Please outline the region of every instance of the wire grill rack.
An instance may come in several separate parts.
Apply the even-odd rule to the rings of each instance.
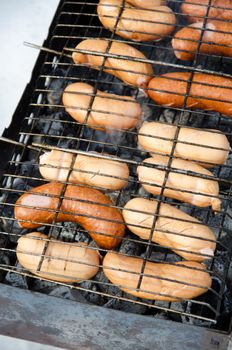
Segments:
[[[42,278],[34,276],[40,269],[50,240],[56,231],[57,237],[62,245],[71,245],[77,235],[87,232],[82,228],[77,226],[68,242],[61,239],[63,226],[58,222],[58,218],[67,186],[71,184],[69,180],[74,164],[74,157],[70,168],[68,180],[64,182],[57,209],[51,223],[40,223],[48,237],[36,270],[30,272],[17,264],[15,252],[17,239],[28,231],[19,229],[13,213],[16,199],[21,195],[32,188],[48,182],[41,177],[38,171],[39,158],[45,150],[55,149],[59,150],[68,149],[74,155],[83,153],[96,158],[96,151],[99,157],[105,159],[119,159],[130,167],[129,185],[120,191],[106,192],[113,200],[113,206],[122,209],[128,200],[137,197],[154,198],[142,190],[137,175],[137,167],[149,155],[137,146],[138,129],[128,130],[111,130],[107,133],[88,127],[88,119],[97,90],[107,91],[118,95],[117,99],[124,101],[124,96],[132,96],[142,104],[144,117],[148,121],[153,120],[176,125],[177,129],[168,163],[164,182],[161,187],[161,194],[156,198],[158,202],[148,242],[140,239],[128,232],[122,240],[139,246],[143,263],[137,288],[140,289],[147,261],[160,262],[172,264],[169,258],[170,251],[167,246],[161,247],[152,241],[153,230],[160,215],[160,205],[164,202],[186,211],[217,232],[217,246],[214,257],[207,262],[207,269],[213,280],[212,287],[204,294],[196,299],[183,301],[182,310],[176,302],[163,302],[139,299],[124,293],[114,295],[108,288],[108,293],[102,286],[111,286],[110,282],[93,279],[96,289],[83,287],[78,283],[71,284],[56,282],[58,284],[100,295],[104,298],[110,298],[147,306],[150,314],[160,311],[190,317],[207,322],[217,329],[217,321],[222,311],[222,304],[231,257],[231,247],[227,244],[226,237],[232,235],[226,224],[231,218],[230,204],[231,200],[231,178],[222,174],[231,172],[231,163],[213,168],[214,179],[220,183],[219,197],[222,201],[222,208],[216,221],[210,208],[198,208],[163,196],[170,171],[177,171],[171,167],[181,125],[195,129],[200,128],[213,128],[222,131],[231,143],[231,122],[229,118],[212,111],[193,110],[186,107],[192,81],[195,72],[216,74],[226,77],[230,76],[231,58],[200,53],[200,47],[210,8],[214,7],[212,1],[208,1],[206,15],[201,19],[204,23],[195,58],[192,62],[181,61],[175,57],[171,44],[172,34],[158,42],[140,43],[124,39],[115,34],[116,28],[111,32],[104,28],[98,20],[97,9],[97,1],[68,1],[62,0],[60,4],[50,32],[50,39],[44,50],[44,60],[41,65],[29,106],[26,110],[12,158],[6,167],[1,184],[1,230],[2,244],[0,251],[9,257],[8,263],[1,263],[1,272],[14,272],[28,278]],[[187,71],[191,72],[183,108],[164,108],[154,103],[139,89],[127,85],[115,77],[104,72],[103,65],[97,70],[84,64],[74,64],[71,58],[77,44],[83,40],[91,38],[104,38],[109,43],[104,60],[111,56],[108,51],[114,41],[129,44],[143,52],[147,58],[144,62],[153,64],[155,75],[176,71]],[[85,82],[92,85],[94,89],[85,122],[81,124],[71,118],[65,111],[61,99],[64,88],[69,84],[78,81]],[[186,26],[187,22],[185,16],[180,10],[181,1],[169,1],[168,4],[176,14],[177,20],[176,30]],[[222,252],[224,257],[224,265],[221,272],[216,268]],[[101,248],[100,252],[103,257],[108,250]],[[97,251],[97,246],[91,243],[90,248]],[[122,9],[127,6],[123,0]],[[204,178],[211,178],[204,175],[199,175]],[[185,170],[179,172],[186,175]],[[195,177],[200,174],[190,174]]]

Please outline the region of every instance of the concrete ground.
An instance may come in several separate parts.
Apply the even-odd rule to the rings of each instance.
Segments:
[[[23,42],[26,41],[38,44],[42,44],[47,35],[48,29],[60,0],[1,0],[0,25],[0,43],[1,41],[0,67],[0,135],[9,124],[14,111],[23,92],[25,86],[30,79],[31,72],[38,54],[38,51],[23,45]]]

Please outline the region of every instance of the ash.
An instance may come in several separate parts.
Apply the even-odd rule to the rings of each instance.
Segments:
[[[84,242],[88,244],[92,241],[90,237],[78,224],[70,222],[63,222],[65,223],[56,224],[56,228],[55,226],[51,231],[51,236],[55,239],[56,239],[68,242]]]
[[[21,275],[17,273],[12,272],[8,272],[5,277],[5,283],[10,285],[16,287],[24,289],[29,289],[28,283],[28,279],[22,275]],[[19,263],[18,265],[17,263],[16,268],[21,269],[22,269],[22,267]]]

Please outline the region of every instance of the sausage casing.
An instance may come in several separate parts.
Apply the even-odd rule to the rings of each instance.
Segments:
[[[47,152],[40,156],[40,164],[39,169],[41,174],[45,179],[53,181],[68,181],[72,183],[79,183],[111,190],[119,190],[126,186],[128,182],[129,172],[127,164],[108,159],[106,159],[84,155],[76,155],[67,152],[56,150],[52,150],[51,152]],[[75,159],[73,166],[72,164],[73,160],[73,156]],[[72,165],[72,170],[70,174],[69,174],[71,166]]]
[[[123,0],[101,0],[98,5],[98,15],[101,22],[104,26],[111,31],[115,31],[119,36],[136,41],[145,41],[160,40],[164,37],[172,33],[175,27],[176,19],[172,10],[166,6],[156,6],[154,10],[143,9],[136,7],[131,7],[130,2],[125,2],[125,5]],[[125,7],[121,14],[121,8],[124,4]]]
[[[206,292],[211,286],[212,281],[210,275],[205,270],[205,266],[199,263],[191,261],[182,261],[173,265],[169,264],[148,262],[145,263],[144,275],[142,279],[141,285],[139,290],[136,289],[141,275],[143,263],[142,259],[126,256],[112,252],[108,252],[103,261],[103,271],[107,278],[114,284],[124,291],[137,297],[154,300],[173,301],[178,301],[181,299],[189,299],[194,298]]]
[[[151,241],[169,248],[182,257],[187,260],[197,261],[201,262],[213,256],[216,245],[215,240],[215,236],[209,227],[202,224],[196,219],[172,206],[161,202],[157,217],[153,216],[156,214],[158,202],[154,200],[150,200],[142,198],[134,198],[125,205],[123,212],[123,217],[128,228],[136,235],[143,239],[147,240],[150,238],[151,230],[155,221]]]
[[[232,23],[215,20],[210,20],[204,26],[204,22],[200,22],[194,23],[188,26],[183,28],[176,33],[172,41],[172,44],[176,57],[182,60],[193,60],[197,52],[205,54],[218,55],[223,56],[232,57],[232,49],[231,45],[232,39]],[[202,43],[198,49],[200,39]],[[202,31],[204,27],[203,36],[202,35]]]
[[[208,170],[195,163],[179,159],[173,159],[171,165],[171,169],[168,174],[167,179],[163,193],[163,195],[201,207],[205,207],[212,206],[213,211],[219,211],[220,209],[221,202],[219,198],[219,186],[217,181],[203,178],[204,175],[213,177],[213,174]],[[155,167],[141,166],[138,167],[138,172],[139,180],[146,191],[156,195],[160,195],[162,191],[162,187],[167,173],[167,166],[169,162],[169,157],[156,155],[156,156],[144,160],[144,164],[151,165],[160,166],[164,168],[164,170]],[[178,173],[178,170],[192,172],[196,174],[196,176],[180,173]],[[173,171],[177,169],[177,172]]]
[[[203,167],[211,167],[217,164],[224,164],[227,159],[230,147],[229,142],[224,134],[217,130],[206,130],[184,127],[180,127],[177,139],[177,142],[174,149],[174,156],[199,162]],[[169,124],[164,124],[157,122],[151,122],[147,123],[145,122],[139,130],[138,138],[138,142],[141,147],[152,154],[156,152],[166,155],[171,155],[172,153],[173,143],[176,138],[177,126]]]
[[[66,221],[78,223],[84,227],[99,246],[107,249],[111,249],[117,246],[120,242],[125,230],[122,216],[119,210],[113,207],[112,201],[105,195],[99,191],[91,188],[69,185],[65,188],[64,197],[60,202],[60,197],[64,189],[64,185],[59,183],[52,182],[35,188],[30,191],[25,193],[17,200],[15,208],[15,218],[18,220],[21,227],[31,229],[51,223],[55,220],[58,222]],[[55,211],[59,210],[58,215]]]
[[[88,39],[79,43],[76,47],[77,51],[73,52],[72,56],[75,63],[80,64],[84,63],[90,65],[91,67],[99,70],[103,67],[104,71],[113,75],[114,75],[126,83],[140,88],[146,87],[152,77],[153,73],[152,65],[146,62],[141,62],[138,60],[146,60],[146,56],[141,52],[133,47],[133,46],[118,42],[111,42],[101,39]],[[120,59],[120,55],[126,57]],[[110,57],[110,55],[114,55],[117,57]],[[83,52],[88,50],[88,53]],[[137,60],[131,60],[131,58],[135,59]]]
[[[94,89],[91,85],[79,82],[68,85],[64,91],[63,96],[63,102],[65,109],[71,116],[73,118],[80,123],[86,123],[89,127],[110,132],[113,130],[127,130],[135,127],[141,119],[142,111],[140,104],[135,101],[135,99],[129,96],[120,96],[104,92],[98,90],[94,94]]]
[[[78,282],[91,278],[97,274],[99,267],[99,254],[96,250],[92,249],[85,243],[75,243],[69,244],[55,240],[48,240],[47,236],[38,232],[33,232],[19,238],[16,252],[19,262],[25,269],[29,270],[34,274],[40,277],[49,279],[54,281],[70,283]],[[41,266],[39,270],[37,270],[41,262]]]
[[[200,109],[218,112],[226,115],[232,117],[232,79],[218,76],[201,73],[194,73],[188,95],[190,96],[186,98],[188,87],[188,82],[191,77],[191,73],[187,72],[175,72],[171,73],[168,73],[152,79],[149,84],[149,88],[148,92],[150,97],[157,103],[164,106],[170,107],[183,108],[186,101],[185,105],[187,108]]]
[[[207,13],[207,18],[212,19],[216,19],[230,21],[232,20],[232,1],[230,0],[213,0],[211,1],[209,10],[208,12],[209,2],[208,0],[184,0],[182,4],[181,5],[181,12],[186,15],[190,22],[197,22],[203,20],[206,16]]]

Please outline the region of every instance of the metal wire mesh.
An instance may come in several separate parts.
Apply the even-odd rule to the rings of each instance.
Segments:
[[[177,126],[167,165],[163,167],[155,166],[149,167],[166,171],[159,194],[155,198],[157,205],[156,210],[151,214],[153,219],[148,240],[141,240],[127,229],[122,245],[128,242],[138,247],[139,254],[123,251],[123,256],[138,257],[142,262],[136,290],[143,290],[142,284],[144,276],[149,277],[145,271],[147,262],[154,262],[172,265],[181,260],[180,256],[170,253],[171,246],[167,244],[162,246],[153,241],[158,220],[165,217],[160,211],[161,205],[166,202],[202,221],[198,225],[208,225],[217,235],[216,240],[217,246],[213,257],[207,261],[207,270],[213,281],[212,285],[206,293],[197,298],[184,301],[180,311],[178,303],[166,301],[162,302],[132,297],[127,293],[121,292],[114,294],[110,288],[111,284],[107,279],[102,280],[95,277],[91,279],[96,288],[83,287],[78,280],[72,284],[61,282],[56,283],[110,298],[146,306],[155,314],[162,311],[210,322],[210,325],[216,323],[222,311],[222,304],[231,257],[231,247],[228,242],[231,232],[227,224],[231,217],[230,203],[231,195],[231,163],[215,166],[212,176],[194,173],[174,168],[171,163],[177,158],[175,151],[177,144],[192,145],[192,142],[177,140],[182,126],[186,126],[192,130],[212,128],[224,133],[231,143],[231,121],[227,116],[211,111],[199,110],[193,111],[187,104],[190,97],[202,97],[190,94],[195,73],[209,73],[226,77],[230,76],[231,58],[200,52],[205,30],[215,31],[207,27],[209,10],[213,7],[212,1],[208,2],[206,14],[202,19],[203,24],[193,61],[187,63],[176,58],[171,45],[172,33],[159,42],[139,43],[124,39],[116,35],[117,25],[124,9],[130,6],[123,0],[114,30],[110,32],[102,26],[98,19],[96,1],[62,1],[56,19],[48,49],[37,79],[31,101],[22,124],[19,140],[24,146],[16,146],[14,154],[5,171],[1,187],[1,234],[3,242],[1,253],[9,257],[8,262],[1,263],[1,270],[7,272],[11,271],[27,278],[34,278],[40,272],[45,258],[63,260],[58,256],[48,256],[47,252],[49,244],[54,237],[59,240],[61,246],[72,246],[73,242],[78,241],[80,234],[95,233],[77,225],[73,231],[73,235],[65,242],[62,233],[65,225],[60,223],[60,215],[71,215],[76,217],[73,221],[80,222],[80,217],[91,217],[91,213],[74,213],[62,207],[64,200],[80,200],[66,196],[67,187],[74,186],[71,177],[74,172],[95,175],[90,170],[79,170],[75,168],[76,155],[87,155],[92,158],[115,160],[128,165],[130,172],[128,186],[116,191],[103,190],[97,186],[84,185],[85,187],[105,192],[112,200],[110,207],[121,210],[130,199],[137,198],[155,199],[152,195],[143,190],[137,175],[137,167],[143,165],[143,160],[150,155],[137,145],[138,127],[130,130],[109,128],[108,132],[88,127],[91,113],[105,113],[105,111],[92,108],[98,90],[117,94],[113,99],[124,102],[126,96],[131,96],[142,105],[144,120],[170,124]],[[45,209],[51,212],[52,220],[39,222],[34,218],[25,221],[37,223],[47,236],[36,268],[29,271],[16,263],[16,243],[19,237],[32,230],[19,229],[13,211],[17,207],[16,200],[25,192],[33,192],[32,188],[50,182],[42,178],[38,170],[40,157],[44,151],[53,149],[71,151],[72,159],[69,167],[63,168],[67,173],[65,181],[57,179],[62,184],[62,189],[58,196],[41,194],[45,197],[54,197],[58,200],[56,209]],[[162,107],[151,100],[140,89],[128,85],[112,75],[106,73],[104,65],[108,57],[124,59],[129,57],[110,54],[110,50],[114,42],[128,44],[145,53],[146,59],[129,58],[132,60],[152,64],[154,68],[154,76],[173,71],[190,72],[182,107]],[[170,187],[167,183],[170,172],[217,181],[220,186],[219,198],[222,202],[221,210],[215,217],[210,207],[200,208],[165,197],[164,191]],[[74,82],[84,82],[93,85],[93,91],[86,95],[91,98],[86,110],[86,116],[83,123],[75,122],[65,110],[62,101],[62,94],[66,86]],[[108,42],[102,65],[98,67],[73,63],[70,53],[77,52],[99,55],[96,51],[75,49],[78,43],[88,38],[103,38]],[[169,1],[169,5],[173,10],[177,18],[176,31],[187,26],[186,16],[180,10],[181,1]],[[88,249],[95,251],[99,250],[103,257],[108,250],[103,248],[99,249],[92,240]],[[178,233],[163,229],[158,229],[167,235],[180,235],[184,237],[184,233]],[[37,210],[41,209],[40,203],[35,202],[24,205]],[[97,174],[114,179],[119,177],[99,171]],[[222,253],[224,258],[222,270],[217,269]],[[108,112],[110,118],[120,118],[121,114]],[[181,192],[197,195],[195,191],[177,189]],[[48,276],[39,275],[38,279],[49,280]],[[143,212],[143,207],[133,211],[138,214]],[[107,236],[107,233],[97,231],[98,236]],[[63,278],[50,272],[52,278]],[[141,222],[140,229],[148,228]],[[168,280],[156,275],[155,279]],[[184,249],[178,248],[174,250],[179,253]],[[35,257],[36,253],[29,252],[30,256]],[[157,139],[168,140],[160,135]],[[191,280],[184,282],[190,287]],[[50,169],[56,169],[55,165],[50,165]],[[105,206],[97,201],[97,206]],[[156,91],[165,92],[157,87]],[[115,220],[108,220],[110,225]],[[116,249],[122,253],[120,246]],[[101,259],[98,268],[102,267]],[[90,203],[84,199],[84,204]],[[192,250],[186,250],[190,255]]]

